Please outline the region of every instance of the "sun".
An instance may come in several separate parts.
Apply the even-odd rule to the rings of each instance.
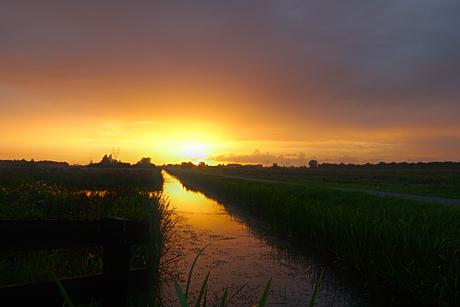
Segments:
[[[181,146],[180,152],[182,157],[180,158],[187,160],[189,160],[197,164],[206,158],[206,157],[209,153],[207,149],[208,145],[204,144],[196,143],[182,143]]]

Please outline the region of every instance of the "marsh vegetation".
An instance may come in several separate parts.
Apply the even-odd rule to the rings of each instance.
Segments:
[[[111,216],[115,216],[132,220],[150,220],[150,244],[146,246],[133,246],[131,252],[131,268],[148,267],[151,281],[151,293],[131,299],[131,303],[135,305],[148,302],[158,295],[156,292],[160,268],[167,249],[168,234],[174,223],[168,201],[161,192],[163,183],[160,169],[97,169],[77,167],[61,166],[57,167],[14,167],[2,168],[0,175],[0,217],[4,219],[95,219]],[[7,285],[40,281],[53,279],[53,273],[60,278],[102,273],[102,248],[78,248],[72,249],[8,253],[0,255],[1,286]]]
[[[323,249],[333,251],[340,263],[354,267],[358,273],[371,282],[390,287],[396,291],[409,294],[417,301],[426,305],[455,306],[459,304],[460,244],[460,208],[437,204],[430,204],[396,198],[371,195],[355,191],[332,190],[321,186],[301,186],[262,182],[249,181],[175,169],[169,171],[180,178],[227,199],[255,215],[263,218],[275,229],[284,233],[290,238],[307,242],[314,242]]]
[[[330,186],[363,189],[379,191],[385,191],[458,198],[460,198],[460,169],[456,168],[432,169],[412,169],[408,168],[390,169],[367,169],[363,167],[359,168],[343,169],[339,167],[331,169],[325,168],[309,169],[311,168],[263,167],[244,166],[238,167],[211,167],[195,167],[194,170],[198,172],[226,175],[242,176],[246,177],[282,181],[293,183],[306,184],[318,186]]]
[[[333,251],[338,265],[352,268],[371,283],[411,295],[415,301],[428,305],[453,306],[460,304],[459,292],[460,208],[371,195],[360,192],[328,189],[327,185],[338,186],[372,187],[378,184],[371,179],[379,180],[379,186],[400,183],[408,186],[424,181],[424,194],[455,196],[457,172],[450,171],[436,173],[432,170],[427,170],[431,175],[409,172],[404,175],[387,172],[352,172],[311,170],[289,175],[289,170],[264,170],[244,169],[244,176],[310,184],[306,185],[288,185],[277,183],[260,182],[221,177],[215,174],[242,175],[241,170],[218,170],[202,169],[191,170],[168,169],[173,175],[224,198],[249,213],[266,221],[269,227],[295,241],[313,243],[324,251]],[[83,219],[116,216],[129,219],[147,220],[151,222],[151,242],[149,246],[133,246],[131,253],[131,268],[149,266],[152,279],[151,294],[131,298],[131,305],[145,304],[158,297],[158,284],[162,263],[167,263],[168,239],[176,220],[163,191],[163,180],[160,168],[107,168],[56,166],[42,167],[26,165],[20,167],[3,167],[0,173],[0,218],[35,218]],[[72,249],[1,254],[0,258],[1,286],[5,285],[53,279],[54,272],[59,278],[101,273],[103,251],[99,248]],[[434,183],[440,176],[447,180],[435,191]]]

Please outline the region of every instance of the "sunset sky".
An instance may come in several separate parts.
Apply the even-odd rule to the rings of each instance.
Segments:
[[[87,165],[120,148],[119,160],[134,163],[148,156],[157,164],[204,160],[208,164],[247,163],[303,165],[313,158],[319,162],[348,163],[419,161],[460,161],[460,0],[295,1],[263,0],[209,1],[34,1],[2,0],[0,7],[0,159],[52,160]]]

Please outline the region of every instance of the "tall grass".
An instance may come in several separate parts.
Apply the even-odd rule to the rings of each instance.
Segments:
[[[43,181],[50,185],[56,184],[63,187],[74,190],[98,190],[113,189],[117,187],[132,186],[139,186],[146,190],[161,190],[163,184],[161,170],[157,168],[151,169],[152,168],[144,169],[140,168],[136,169],[124,168],[113,169],[109,168],[68,167],[41,167],[37,166],[33,167],[2,166],[0,169],[0,186],[7,187],[17,187],[22,184],[29,183],[33,183],[37,181]]]
[[[150,224],[150,244],[133,246],[131,250],[131,268],[148,267],[149,271],[151,293],[137,297],[134,305],[151,302],[158,296],[158,282],[161,268],[165,265],[165,255],[168,249],[168,234],[175,222],[167,199],[160,190],[163,184],[160,169],[140,170],[125,170],[121,169],[105,170],[66,168],[68,169],[34,169],[30,172],[22,169],[9,169],[10,181],[3,180],[0,186],[0,218],[25,218],[96,219],[108,216],[114,216],[134,220],[148,220]],[[53,271],[59,278],[102,273],[102,247],[69,249],[8,253],[0,255],[0,285],[7,285],[53,279]],[[4,173],[0,177],[4,179]]]
[[[332,251],[340,258],[352,265],[367,279],[383,284],[389,284],[399,291],[411,294],[416,301],[426,305],[455,306],[460,305],[460,208],[378,196],[354,191],[342,191],[323,188],[253,182],[177,170],[170,172],[185,181],[199,185],[264,218],[276,229],[284,232],[290,237],[316,242],[319,246]]]

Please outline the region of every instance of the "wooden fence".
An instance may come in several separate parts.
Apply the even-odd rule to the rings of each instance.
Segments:
[[[146,268],[130,270],[130,244],[149,244],[149,221],[133,221],[117,218],[105,218],[100,220],[0,220],[0,252],[12,252],[99,246],[103,246],[103,274],[66,278],[60,280],[75,305],[90,303],[94,301],[102,301],[103,306],[126,306],[128,295],[146,292],[148,285],[148,276]],[[0,304],[7,306],[63,306],[64,299],[55,280],[49,281],[0,287]]]

